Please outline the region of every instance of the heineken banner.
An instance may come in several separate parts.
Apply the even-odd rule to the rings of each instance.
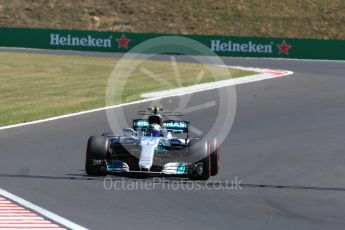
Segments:
[[[166,36],[169,34],[137,33],[89,31],[73,30],[41,29],[0,28],[0,47],[13,47],[43,49],[70,50],[83,51],[112,52],[126,52],[143,41],[160,36]],[[181,35],[181,36],[193,39],[203,44],[220,56],[249,57],[293,58],[304,59],[322,59],[345,60],[345,41],[339,40],[296,39],[280,38],[239,37],[235,36],[197,35]]]

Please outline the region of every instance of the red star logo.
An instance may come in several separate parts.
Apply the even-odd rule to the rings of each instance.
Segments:
[[[118,39],[116,39],[118,43],[118,47],[116,48],[120,48],[122,47],[126,49],[128,49],[128,44],[131,40],[126,38],[124,34]]]
[[[283,42],[279,45],[276,46],[279,48],[279,54],[284,54],[288,55],[288,52],[291,47],[292,47],[291,45],[287,45],[284,39]]]

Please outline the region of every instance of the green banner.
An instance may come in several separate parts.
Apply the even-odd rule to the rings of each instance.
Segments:
[[[161,36],[175,36],[167,34],[139,33],[111,32],[72,30],[44,29],[0,28],[0,47],[14,47],[40,49],[86,51],[109,52],[127,52],[132,48],[140,43],[149,39]],[[345,60],[345,41],[339,40],[298,39],[277,38],[241,37],[233,36],[199,35],[178,35],[180,36],[190,38],[203,44],[220,56],[247,57],[293,58],[300,59],[317,59],[340,60]]]

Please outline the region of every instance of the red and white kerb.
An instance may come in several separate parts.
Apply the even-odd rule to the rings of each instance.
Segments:
[[[54,223],[47,219],[31,211],[20,206],[13,202],[8,200],[0,195],[0,230],[7,229],[22,229],[20,230],[28,229],[32,230],[37,229],[41,230],[44,229],[66,229],[59,225]]]

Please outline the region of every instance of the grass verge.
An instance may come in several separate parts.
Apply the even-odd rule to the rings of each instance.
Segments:
[[[105,106],[105,91],[108,79],[119,59],[112,58],[89,57],[34,54],[0,52],[0,126],[26,122]],[[145,60],[139,66],[129,77],[124,92],[124,98],[115,103],[127,102],[139,99],[141,93],[161,90],[173,88],[179,86],[186,86],[194,84],[198,74],[204,69],[205,73],[199,83],[214,81],[213,77],[204,65],[189,63],[176,63],[181,77],[181,83],[177,84],[173,67],[171,62],[163,61]],[[216,67],[207,67],[213,68],[212,72],[219,71],[219,80],[224,79],[238,77],[253,74],[253,72],[240,70],[230,69],[231,75],[222,75],[224,69]],[[157,82],[153,79],[144,79],[150,74],[145,74],[145,69],[164,80]],[[134,63],[139,60],[133,60]]]
[[[118,0],[114,1],[94,0],[73,1],[69,0],[46,0],[42,1],[32,0],[15,1],[11,0],[0,0],[0,27],[26,27],[80,29],[135,32],[151,32],[181,34],[207,34],[270,37],[287,37],[333,39],[345,39],[345,0],[228,0],[224,1],[206,0],[176,0],[172,1],[164,0],[144,0],[138,1]]]

